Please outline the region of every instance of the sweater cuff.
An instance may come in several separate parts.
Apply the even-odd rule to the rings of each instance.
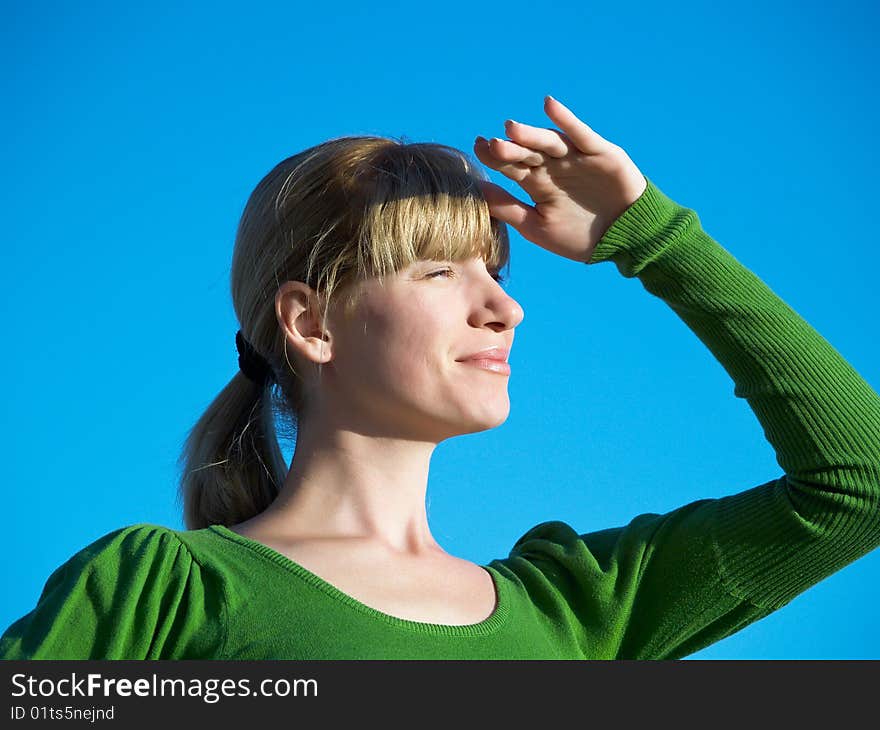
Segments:
[[[695,212],[681,206],[664,194],[650,179],[646,177],[647,186],[640,197],[618,217],[600,239],[586,265],[593,265],[610,259],[615,262],[623,275],[627,277],[637,276],[643,267],[694,223],[697,218]]]

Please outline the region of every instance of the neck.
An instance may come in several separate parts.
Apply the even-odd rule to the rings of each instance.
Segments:
[[[352,538],[382,546],[396,554],[411,556],[435,554],[439,547],[430,532],[425,504],[430,462],[436,443],[370,435],[340,428],[322,428],[314,423],[299,431],[293,460],[280,494],[268,509],[260,515],[260,520],[282,539],[328,538],[333,539]]]

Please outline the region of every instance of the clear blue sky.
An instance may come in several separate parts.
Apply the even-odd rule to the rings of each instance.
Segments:
[[[878,9],[870,3],[765,2],[733,6],[704,3],[535,3],[518,0],[488,6],[452,1],[438,5],[255,3],[151,3],[144,7],[104,2],[6,6],[1,26],[3,262],[0,277],[5,349],[0,365],[6,392],[0,434],[5,447],[2,628],[31,609],[51,571],[84,545],[121,526],[143,522],[183,528],[175,498],[176,462],[185,432],[237,369],[228,278],[235,226],[248,193],[276,161],[327,138],[347,134],[378,134],[445,143],[469,151],[474,136],[503,136],[505,118],[548,127],[541,100],[552,93],[601,134],[619,145],[668,196],[697,211],[705,229],[819,331],[875,389],[880,388],[875,222],[878,158]],[[435,536],[449,552],[481,564],[505,555],[517,537],[538,522],[560,518],[583,532],[624,524],[641,512],[666,512],[686,502],[741,491],[782,474],[760,425],[720,364],[669,307],[608,263],[587,268],[538,248],[512,231],[509,290],[525,309],[512,359],[510,418],[499,428],[440,444],[429,483],[429,515]],[[781,610],[690,658],[880,659],[880,551],[874,551],[806,592]],[[517,186],[492,170],[491,179],[523,198]]]

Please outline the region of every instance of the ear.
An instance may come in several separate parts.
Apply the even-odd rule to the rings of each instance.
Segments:
[[[321,302],[316,292],[303,282],[295,281],[285,281],[276,292],[275,302],[277,319],[289,346],[293,347],[296,352],[308,361],[320,364],[332,360],[332,340],[329,330],[329,315],[326,329],[322,328],[322,320]]]

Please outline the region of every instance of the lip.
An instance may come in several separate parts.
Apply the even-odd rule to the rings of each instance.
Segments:
[[[470,358],[458,362],[468,366],[472,366],[492,372],[504,375],[510,375],[511,369],[509,364],[502,360],[486,358],[476,359]]]
[[[482,361],[488,360],[503,363],[507,363],[510,351],[506,348],[498,346],[492,346],[466,356],[457,360],[459,362]]]

